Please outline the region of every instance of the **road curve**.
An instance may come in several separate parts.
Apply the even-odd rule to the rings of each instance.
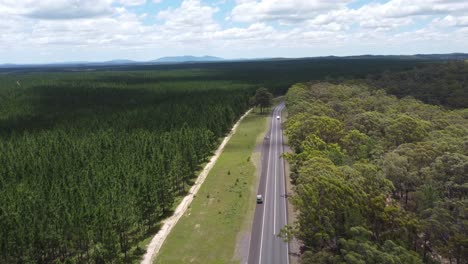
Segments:
[[[281,113],[285,106],[283,102],[274,108],[271,120],[270,129],[264,140],[262,150],[262,170],[258,193],[263,196],[264,202],[256,207],[252,229],[248,261],[249,264],[289,264],[289,253],[288,244],[284,242],[281,238],[277,236],[281,228],[287,224],[287,215],[284,161],[282,156],[283,150],[283,140],[281,124],[282,119],[277,119],[277,116],[281,116]]]

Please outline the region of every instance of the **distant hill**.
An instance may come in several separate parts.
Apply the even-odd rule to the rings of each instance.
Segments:
[[[112,60],[100,63],[101,64],[112,64],[110,65],[115,64],[119,65],[126,64],[130,64],[139,63],[136,61],[124,59],[114,59],[116,60]]]
[[[195,56],[191,56],[185,55],[187,56],[176,56],[162,57],[158,59],[150,61],[153,62],[159,62],[159,63],[163,62],[172,63],[191,62],[209,62],[220,61],[224,60],[223,58],[211,56],[203,56],[199,57]]]

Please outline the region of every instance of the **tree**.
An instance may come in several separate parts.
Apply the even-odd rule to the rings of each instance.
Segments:
[[[326,116],[310,116],[306,114],[301,113],[292,117],[288,120],[288,127],[286,130],[286,134],[289,136],[290,144],[297,152],[301,152],[301,144],[309,135],[314,134],[322,140],[327,143],[338,143],[343,135],[344,133],[344,125],[340,120]]]
[[[383,163],[383,170],[386,177],[392,181],[396,189],[395,191],[399,194],[399,198],[402,199],[404,197],[408,198],[408,192],[414,190],[415,182],[415,178],[411,176],[410,172],[408,171],[409,165],[407,157],[399,155],[400,154],[393,152],[389,152],[385,157]],[[405,201],[407,202],[407,198]]]
[[[468,197],[468,156],[456,153],[447,153],[435,159],[435,160],[432,164],[432,171],[434,179],[444,184],[444,190],[446,197],[451,198],[457,198],[462,199]]]
[[[311,134],[304,140],[301,146],[303,152],[298,156],[304,156],[308,159],[312,159],[314,157],[322,157],[330,159],[336,165],[341,165],[345,156],[341,149],[339,145],[334,143],[330,144],[325,143],[324,141],[314,134]]]
[[[296,152],[285,155],[291,166],[292,177],[296,193],[292,200],[299,213],[295,226],[283,229],[283,237],[294,235],[303,242],[305,251],[302,256],[301,263],[421,263],[430,263],[447,260],[453,263],[465,263],[468,258],[468,216],[467,212],[468,176],[467,138],[468,134],[468,112],[461,110],[454,111],[424,104],[412,98],[399,99],[385,94],[382,90],[374,91],[359,85],[305,84],[292,88],[292,94],[286,96],[288,109],[292,109],[288,121],[286,132],[289,138],[289,143]]]
[[[357,130],[353,129],[346,134],[341,140],[342,145],[346,151],[348,155],[357,160],[361,159],[365,159],[369,157],[371,146],[370,138],[366,135]]]
[[[369,136],[383,136],[384,132],[385,123],[387,118],[384,114],[377,112],[365,112],[356,115],[350,118],[347,123],[347,127],[349,127],[349,129],[353,128]]]
[[[427,258],[426,254],[431,251],[435,251],[437,253],[450,260],[458,260],[454,263],[465,263],[468,258],[468,216],[466,212],[468,205],[468,200],[456,200],[454,201],[448,200],[438,202],[434,208],[428,209],[422,213],[424,248],[424,257]]]
[[[306,246],[316,248],[322,248],[326,247],[336,249],[338,239],[342,238],[346,232],[346,227],[361,222],[361,218],[354,213],[359,211],[358,205],[362,195],[357,186],[345,179],[339,170],[335,167],[331,161],[325,158],[312,158],[305,163],[300,173],[296,190],[297,194],[293,200],[295,206],[299,211],[298,222],[299,226],[297,236],[303,241]]]
[[[397,118],[392,121],[390,125],[386,128],[385,132],[387,137],[391,143],[395,146],[399,146],[400,144],[421,141],[428,133],[428,128],[430,127],[430,123],[426,121],[421,120],[417,118],[409,116],[405,114],[400,114]]]
[[[410,251],[398,245],[390,240],[386,240],[381,247],[372,241],[370,240],[371,232],[362,226],[357,226],[350,229],[352,236],[350,239],[341,239],[339,242],[340,248],[340,252],[345,263],[358,264],[390,264],[397,263],[418,264],[422,264],[422,261],[416,252]]]
[[[264,109],[265,108],[270,107],[272,104],[273,95],[265,88],[262,87],[262,88],[257,89],[255,96],[255,104],[259,106],[261,111],[262,114]]]

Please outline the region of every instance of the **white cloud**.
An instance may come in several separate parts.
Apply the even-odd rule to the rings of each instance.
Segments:
[[[112,0],[82,0],[78,1],[74,0],[43,0],[39,1],[31,0],[20,0],[16,1],[12,0],[0,0],[0,13],[7,15],[16,15],[39,19],[70,19],[83,18],[98,17],[111,14],[112,12]]]
[[[243,28],[236,27],[216,32],[213,35],[214,38],[224,40],[240,41],[249,40],[261,40],[265,38],[270,38],[274,35],[278,33],[274,28],[263,23],[254,23],[247,27]]]
[[[468,1],[452,0],[410,0],[412,1],[404,0],[391,0],[386,3],[382,4],[370,4],[363,7],[364,11],[372,12],[376,15],[387,17],[404,17],[408,16],[429,15],[455,13],[463,12],[468,10]]]
[[[22,57],[25,50],[35,50],[34,55],[49,60],[56,54],[56,61],[70,60],[67,56],[72,53],[76,56],[108,54],[106,59],[121,57],[133,58],[140,51],[140,58],[152,59],[154,51],[160,55],[192,54],[197,55],[211,54],[223,56],[230,53],[231,57],[264,56],[280,56],[341,55],[361,53],[388,53],[405,50],[420,53],[434,49],[446,48],[437,52],[452,51],[468,51],[455,47],[465,47],[468,42],[468,2],[452,0],[391,0],[385,3],[372,3],[353,9],[346,5],[352,0],[256,0],[237,0],[233,10],[225,10],[224,0],[209,3],[201,0],[184,0],[177,6],[153,14],[148,10],[138,15],[131,6],[160,0],[0,0],[0,58]],[[218,15],[228,13],[231,20],[226,21]],[[63,57],[53,52],[63,50]],[[155,18],[155,24],[147,24]]]
[[[61,46],[72,48],[75,47],[86,47],[92,49],[99,45],[105,45],[117,47],[135,44],[137,39],[140,46],[144,41],[141,36],[146,34],[151,28],[142,24],[142,17],[129,12],[123,8],[116,8],[111,16],[92,18],[84,18],[76,20],[41,20],[21,19],[15,16],[10,16],[6,23],[15,26],[10,26],[5,34],[1,34],[8,40],[0,40],[0,47],[9,48],[13,41],[16,47],[21,47],[25,49],[30,49],[36,47],[47,47],[51,49]],[[4,26],[1,21],[0,26]]]
[[[448,15],[441,19],[439,18],[435,19],[432,24],[436,26],[449,27],[468,27],[468,16],[459,16],[459,17],[451,15]]]
[[[292,22],[310,19],[322,12],[344,7],[348,3],[352,1],[348,0],[291,0],[287,1],[279,0],[263,0],[259,1],[251,0],[242,0],[237,2],[237,4],[233,10],[231,16],[233,20],[244,22],[269,21],[274,20]]]
[[[209,34],[219,29],[219,24],[214,20],[213,16],[219,9],[208,5],[204,5],[198,0],[184,0],[178,8],[161,11],[157,14],[157,18],[163,21],[163,26],[158,27],[159,30],[174,38],[180,38],[181,35],[190,36],[196,34],[195,36],[201,36]]]
[[[237,0],[237,4],[231,13],[230,19],[242,22],[257,22],[276,21],[282,24],[302,24],[309,27],[319,29],[326,29],[336,31],[345,30],[350,28],[354,23],[360,27],[379,30],[389,30],[409,25],[413,23],[413,18],[417,16],[425,16],[451,14],[455,16],[468,13],[468,1],[452,0],[391,0],[385,3],[372,3],[366,4],[357,9],[352,9],[346,6],[352,1],[344,0],[335,0],[331,1],[321,0],[293,0],[289,1],[273,0]],[[459,23],[463,25],[463,21]]]
[[[119,0],[119,3],[125,6],[137,6],[142,5],[146,3],[146,0]]]

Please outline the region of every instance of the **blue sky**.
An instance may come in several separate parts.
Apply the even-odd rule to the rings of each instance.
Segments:
[[[457,52],[468,52],[468,1],[462,0],[15,0],[0,0],[0,63],[39,63],[73,61],[100,61],[116,59],[149,60],[164,56],[187,55],[210,55],[228,58],[290,57],[324,56],[329,55],[442,53]]]

